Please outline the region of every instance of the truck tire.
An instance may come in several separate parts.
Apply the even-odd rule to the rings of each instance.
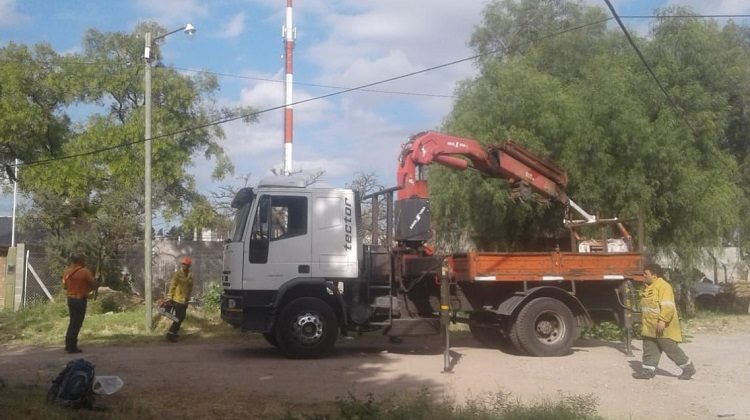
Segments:
[[[565,355],[569,352],[576,335],[576,328],[575,319],[570,309],[562,302],[553,298],[541,297],[532,300],[521,309],[516,320],[515,329],[520,346],[529,355],[539,357],[549,357]]]
[[[288,358],[307,359],[323,357],[332,349],[337,339],[338,331],[337,318],[332,308],[322,300],[310,297],[303,297],[289,302],[283,309],[275,327],[275,337],[279,347]]]
[[[511,320],[511,324],[508,330],[508,337],[511,343],[513,348],[517,353],[522,355],[528,352],[522,346],[518,335],[517,320]]]

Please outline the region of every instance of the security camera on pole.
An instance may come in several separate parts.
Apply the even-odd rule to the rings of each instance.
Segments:
[[[152,274],[151,270],[152,260],[152,212],[151,171],[151,61],[151,49],[154,43],[170,35],[181,31],[191,36],[196,32],[196,28],[189,23],[184,26],[162,35],[153,38],[150,31],[145,33],[144,57],[145,61],[145,131],[144,140],[145,170],[144,174],[145,182],[145,211],[144,234],[144,294],[146,305],[146,331],[152,331]]]

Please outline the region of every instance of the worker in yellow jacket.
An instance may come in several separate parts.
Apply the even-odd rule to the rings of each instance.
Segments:
[[[184,257],[181,261],[181,268],[176,271],[171,280],[169,290],[167,296],[168,304],[174,308],[177,321],[174,321],[166,335],[167,340],[174,342],[177,341],[179,329],[186,316],[186,312],[193,286],[193,278],[190,269],[193,261],[188,257]]]
[[[682,337],[673,290],[670,284],[663,279],[663,273],[661,267],[657,264],[649,264],[644,270],[644,275],[646,286],[641,295],[642,327],[643,350],[642,369],[632,375],[637,379],[650,379],[654,377],[662,352],[666,353],[670,359],[683,369],[678,378],[682,380],[689,380],[696,372],[694,365],[677,344],[682,341]]]

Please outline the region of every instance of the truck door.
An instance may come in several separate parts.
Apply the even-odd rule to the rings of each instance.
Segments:
[[[225,242],[223,256],[222,286],[228,289],[238,290],[243,288],[243,275],[242,273],[245,259],[244,256],[246,245],[245,238],[248,220],[250,216],[251,208],[253,203],[252,199],[242,204],[238,210],[230,234],[229,241]]]
[[[297,278],[311,276],[311,237],[308,206],[309,198],[307,194],[285,195],[266,195],[260,196],[247,244],[248,250],[244,270],[243,289],[268,290],[276,290],[287,281]]]

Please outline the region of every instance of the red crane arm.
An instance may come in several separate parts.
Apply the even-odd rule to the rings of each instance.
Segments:
[[[428,131],[414,135],[403,147],[399,160],[399,165],[397,172],[398,199],[414,197],[427,198],[428,194],[427,182],[422,173],[421,167],[429,164],[436,163],[459,170],[464,170],[470,168],[478,170],[485,173],[490,170],[489,153],[475,140],[454,136],[432,131]]]
[[[523,182],[531,186],[535,191],[560,202],[566,206],[569,202],[566,192],[568,180],[566,171],[554,164],[534,155],[509,139],[507,142],[500,146],[491,148],[491,153],[497,163],[497,168],[501,177],[505,178],[511,183]]]
[[[397,185],[400,189],[398,195],[398,200],[413,197],[428,198],[428,185],[420,167],[436,163],[458,170],[473,169],[487,176],[506,179],[511,183],[523,182],[545,196],[555,199],[567,205],[569,201],[565,191],[567,186],[567,175],[564,170],[538,157],[510,140],[499,146],[483,146],[476,140],[429,131],[414,135],[403,147],[397,172]]]

